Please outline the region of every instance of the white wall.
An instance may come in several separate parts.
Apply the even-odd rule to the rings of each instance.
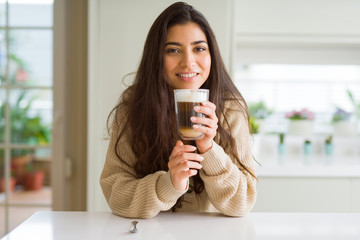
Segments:
[[[107,142],[103,140],[107,116],[125,87],[122,82],[122,78],[127,74],[135,71],[140,60],[144,42],[148,31],[153,21],[165,8],[175,1],[157,1],[139,0],[135,1],[129,0],[124,1],[114,0],[89,0],[89,62],[88,119],[89,123],[88,160],[88,210],[93,211],[107,210],[108,208],[99,185],[99,179],[105,158]],[[225,64],[229,66],[230,59],[231,1],[203,0],[186,1],[191,4],[206,16],[216,35]]]
[[[360,31],[359,23],[360,21],[360,2],[357,0],[269,0],[265,1],[253,0],[234,0],[236,13],[235,18],[235,32],[238,34],[259,34],[263,36],[275,34],[292,35],[300,36],[305,35],[318,35],[339,37],[340,36],[355,36],[359,37]]]

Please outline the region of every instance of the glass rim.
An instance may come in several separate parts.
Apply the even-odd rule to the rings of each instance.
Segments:
[[[187,91],[202,92],[209,92],[209,89],[177,89],[173,90],[175,93],[178,92]]]

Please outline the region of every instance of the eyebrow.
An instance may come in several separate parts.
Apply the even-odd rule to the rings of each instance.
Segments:
[[[182,44],[178,42],[167,42],[165,45],[165,46],[172,45],[178,46],[182,46]],[[205,40],[198,40],[200,41],[195,41],[191,43],[191,45],[195,45],[203,43],[208,44]]]

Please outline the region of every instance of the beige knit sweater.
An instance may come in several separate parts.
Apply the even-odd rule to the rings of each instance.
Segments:
[[[123,126],[120,122],[120,126],[113,124],[112,132],[105,163],[104,168],[101,175],[100,182],[104,195],[113,213],[124,217],[135,218],[148,218],[156,216],[161,211],[166,211],[172,208],[175,204],[178,198],[184,195],[184,200],[182,208],[177,208],[176,211],[199,212],[209,212],[218,211],[226,215],[233,216],[242,216],[251,210],[256,200],[256,180],[250,174],[243,170],[233,156],[226,153],[222,147],[218,145],[216,139],[213,143],[213,148],[203,154],[204,159],[201,163],[203,168],[200,171],[200,176],[204,182],[205,188],[201,194],[197,194],[193,191],[180,191],[175,189],[172,184],[169,172],[163,171],[158,171],[143,178],[138,179],[132,166],[134,166],[136,159],[127,140],[128,133],[120,140],[121,146],[119,150],[120,155],[127,164],[120,161],[115,154],[114,147],[116,141],[116,137]],[[225,113],[228,119],[232,133],[236,140],[237,151],[242,162],[255,174],[254,161],[251,154],[249,129],[244,117],[240,110],[227,107]],[[121,111],[117,113],[116,119],[121,119]]]

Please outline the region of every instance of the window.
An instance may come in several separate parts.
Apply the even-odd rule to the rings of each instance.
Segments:
[[[38,210],[51,210],[50,168],[51,160],[51,133],[52,129],[53,89],[52,63],[53,55],[52,39],[53,33],[53,0],[0,0],[0,184],[0,237],[5,234]],[[35,186],[30,184],[39,181],[45,186]]]
[[[280,126],[269,126],[269,131],[286,131],[280,118],[284,118],[286,112],[306,108],[316,114],[315,121],[319,132],[331,133],[331,129],[319,126],[329,124],[332,115],[338,107],[348,112],[355,112],[356,110],[348,95],[347,89],[354,95],[356,101],[360,102],[360,44],[332,43],[313,43],[309,41],[302,43],[271,43],[254,41],[254,43],[245,43],[239,40],[234,56],[234,79],[235,83],[249,104],[256,103],[262,101],[273,111],[273,117],[279,121],[274,120],[272,124],[278,122]]]
[[[330,38],[321,42],[310,37],[304,41],[300,40],[272,39],[254,37],[250,39],[235,36],[235,45],[233,57],[233,79],[237,87],[243,95],[249,106],[264,104],[271,113],[265,119],[255,118],[253,125],[260,134],[254,137],[253,154],[264,161],[271,159],[276,163],[280,156],[276,146],[280,142],[279,134],[284,133],[288,149],[286,156],[299,161],[306,155],[303,149],[305,140],[310,140],[314,147],[312,156],[318,163],[326,161],[321,159],[327,158],[325,150],[325,139],[332,136],[335,146],[333,155],[337,158],[357,161],[359,152],[354,148],[354,144],[359,142],[360,88],[360,43],[352,41],[348,42]],[[311,125],[306,125],[307,130],[296,131],[294,122],[286,118],[286,114],[294,110],[298,111],[305,109],[313,112],[315,117]],[[348,114],[350,123],[345,126],[332,122],[334,113],[340,109]],[[351,100],[349,93],[353,96]]]
[[[262,99],[268,104],[270,108],[283,112],[295,109],[307,108],[319,113],[329,113],[334,111],[334,107],[340,107],[348,111],[353,111],[353,106],[351,102],[348,98],[346,90],[360,90],[360,66],[356,65],[315,65],[293,64],[254,64],[250,65],[239,65],[236,69],[235,77],[238,88],[246,90],[245,94],[245,99],[250,102],[256,102]]]

